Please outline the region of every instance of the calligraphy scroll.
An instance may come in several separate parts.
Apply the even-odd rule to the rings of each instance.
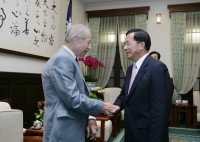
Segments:
[[[0,0],[0,48],[19,52],[31,54],[40,56],[49,57],[56,51],[59,46],[60,32],[60,27],[61,13],[62,7],[61,0]]]

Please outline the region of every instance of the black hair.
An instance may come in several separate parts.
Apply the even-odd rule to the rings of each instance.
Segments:
[[[126,34],[126,36],[131,33],[134,33],[134,37],[132,38],[136,41],[143,42],[145,43],[145,47],[148,52],[150,49],[151,43],[151,39],[148,33],[145,31],[141,29],[133,29],[129,30]]]
[[[156,54],[157,54],[159,60],[161,57],[161,56],[159,52],[153,51],[149,53],[149,55]]]

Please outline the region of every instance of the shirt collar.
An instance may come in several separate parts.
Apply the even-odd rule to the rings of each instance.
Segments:
[[[144,60],[148,55],[148,53],[147,53],[141,57],[135,64],[137,67],[138,70],[141,66]]]
[[[74,57],[72,58],[76,59],[76,57],[74,53],[68,48],[64,45],[63,46],[68,52],[69,50],[69,53]]]

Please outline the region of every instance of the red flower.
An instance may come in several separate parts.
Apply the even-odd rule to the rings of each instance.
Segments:
[[[84,64],[90,68],[95,68],[104,67],[103,63],[96,58],[91,56],[87,56],[84,58],[79,58],[79,61],[82,61]]]
[[[85,81],[92,82],[97,81],[98,76],[99,74],[98,70],[100,67],[104,67],[103,63],[96,58],[91,56],[88,56],[84,57],[80,57],[78,60],[82,62],[86,67],[87,68],[83,69],[83,73],[85,77]]]
[[[38,108],[40,109],[44,109],[44,101],[38,101]]]

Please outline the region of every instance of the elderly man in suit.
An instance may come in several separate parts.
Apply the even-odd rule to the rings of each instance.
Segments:
[[[75,57],[81,56],[81,57],[85,56],[88,51],[91,47],[90,45],[92,36],[89,28],[80,24],[76,24],[78,25],[73,25],[66,35],[66,45],[64,45],[50,58],[46,64],[42,73],[42,81],[45,99],[44,114],[44,129],[43,142],[85,142],[86,136],[86,126],[87,128],[88,136],[90,139],[94,139],[96,135],[97,130],[97,126],[96,121],[94,116],[98,116],[102,112],[109,114],[116,112],[119,107],[114,105],[110,103],[105,103],[101,101],[89,98],[89,93],[85,83],[83,75],[77,62]]]
[[[114,103],[114,104],[119,106],[121,110],[124,109],[125,111],[124,121],[125,133],[125,142],[168,142],[168,123],[170,114],[172,98],[171,96],[170,81],[170,77],[167,68],[165,64],[158,60],[154,60],[148,53],[151,45],[151,40],[149,34],[143,30],[139,29],[131,29],[126,33],[125,44],[124,48],[128,58],[134,62],[127,70],[124,86],[121,93],[117,98]]]

